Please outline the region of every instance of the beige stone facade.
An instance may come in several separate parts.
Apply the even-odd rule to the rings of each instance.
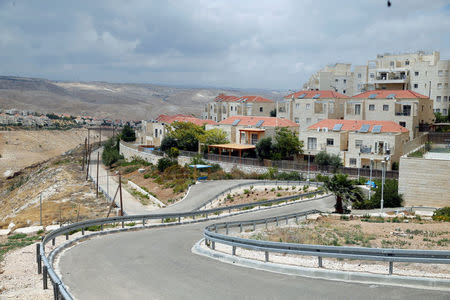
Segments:
[[[400,162],[399,185],[399,193],[403,195],[404,202],[404,206],[412,206],[441,207],[450,206],[450,186],[449,182],[450,174],[450,160],[443,160],[405,157],[401,157]]]

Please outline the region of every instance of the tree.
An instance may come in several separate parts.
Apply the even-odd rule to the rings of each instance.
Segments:
[[[179,149],[182,150],[193,151],[197,151],[198,147],[199,139],[204,135],[205,131],[203,127],[189,122],[174,122],[169,126],[167,128],[168,133],[167,135],[175,139]]]
[[[206,146],[210,145],[219,144],[225,144],[229,143],[226,132],[221,129],[215,128],[213,129],[207,130],[203,135],[199,137],[201,142]]]
[[[136,137],[135,132],[128,123],[124,126],[124,127],[121,133],[121,139],[126,142],[132,142],[136,140]]]
[[[109,138],[104,145],[103,150],[102,157],[102,161],[104,165],[111,167],[115,162],[121,158],[121,156],[119,152],[119,143],[118,139],[114,138]]]
[[[341,160],[339,156],[334,154],[330,154],[325,151],[321,151],[314,157],[314,162],[321,166],[332,166],[333,168],[333,172],[335,172],[342,164]]]
[[[341,214],[348,211],[347,207],[350,202],[356,202],[364,200],[363,194],[360,188],[353,186],[352,181],[348,179],[347,175],[341,174],[337,174],[330,178],[326,178],[324,184],[325,189],[333,193],[336,197],[336,202],[335,206],[336,212]]]
[[[180,153],[179,149],[175,147],[171,147],[167,152],[167,155],[171,158],[176,158],[178,157]]]
[[[273,148],[275,152],[280,153],[281,157],[284,158],[295,155],[303,153],[303,142],[299,140],[295,133],[284,127],[277,129],[275,134]]]
[[[259,158],[259,159],[263,160],[264,159],[268,159],[272,157],[272,149],[273,151],[272,142],[272,138],[270,137],[266,137],[261,139],[260,139],[256,145],[256,153]]]
[[[276,117],[277,116],[277,112],[275,107],[274,109],[270,111],[270,117]]]
[[[176,139],[170,136],[166,136],[162,139],[160,147],[161,152],[162,151],[166,151],[172,148],[173,147],[178,147]]]

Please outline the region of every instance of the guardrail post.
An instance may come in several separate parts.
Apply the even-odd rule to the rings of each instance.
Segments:
[[[322,268],[323,266],[322,261],[322,257],[319,256],[318,258],[318,262],[319,268]]]
[[[226,233],[228,236],[229,232],[228,223],[226,223]]]
[[[393,263],[391,260],[389,263],[389,275],[392,275],[393,273]]]
[[[296,213],[295,218],[296,225],[298,222],[298,215]]]
[[[278,218],[277,216],[276,218],[276,226],[278,226],[279,225]]]
[[[236,254],[236,246],[232,246],[232,255],[235,256]]]
[[[142,224],[144,228],[145,226],[146,221],[144,217],[142,220]]]
[[[288,217],[286,217],[286,226],[288,223]]]
[[[266,218],[265,220],[265,224],[266,230],[268,227],[268,222]]]
[[[212,240],[211,245],[212,250],[215,250],[215,242],[213,241]]]
[[[43,287],[44,291],[46,289],[48,289],[48,284],[47,279],[48,281],[47,275],[48,271],[47,273],[47,266],[44,265],[43,270]]]
[[[40,243],[37,243],[36,246],[36,260],[38,267],[38,274],[41,274],[42,270],[42,262],[40,252]]]
[[[82,230],[82,235],[84,235],[84,228],[80,229]]]
[[[69,238],[69,234],[67,232],[65,235],[66,240],[70,239]]]
[[[216,234],[217,232],[217,225],[214,225],[214,230]]]
[[[52,246],[55,246],[55,238],[53,238],[52,241]]]
[[[229,214],[231,214],[231,207],[229,210]]]
[[[253,231],[257,230],[256,229],[256,224],[254,220],[253,222]]]
[[[240,223],[240,231],[241,233],[243,229],[242,228],[242,223]]]
[[[103,224],[101,224],[100,227],[101,231],[103,231]]]
[[[267,251],[265,251],[265,262],[269,262],[269,252]]]
[[[208,219],[208,213],[206,213],[206,219]]]
[[[181,218],[182,217],[178,216],[178,223],[181,223]]]
[[[55,283],[53,283],[53,289],[54,295],[54,299],[57,300],[59,299],[59,294],[58,285]]]
[[[121,222],[121,227],[124,228],[124,221]]]

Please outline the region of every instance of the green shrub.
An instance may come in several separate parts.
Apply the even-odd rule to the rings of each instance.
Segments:
[[[160,172],[164,172],[167,168],[173,165],[177,164],[177,162],[169,158],[162,158],[158,160],[158,162],[157,167]]]
[[[433,220],[443,221],[450,222],[450,207],[444,207],[435,211],[432,218],[433,218]]]

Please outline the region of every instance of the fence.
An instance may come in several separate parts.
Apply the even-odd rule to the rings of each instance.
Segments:
[[[321,213],[315,210],[255,220],[219,223],[207,226],[204,230],[205,243],[215,251],[215,243],[221,243],[232,247],[232,255],[236,255],[236,247],[250,250],[261,251],[265,253],[265,261],[269,262],[269,252],[307,256],[316,256],[318,259],[318,266],[322,268],[322,257],[328,257],[342,259],[353,259],[389,262],[389,275],[393,275],[393,262],[450,264],[450,251],[426,250],[412,250],[396,249],[331,246],[313,245],[291,243],[275,242],[241,238],[228,235],[231,228],[239,228],[239,232],[248,231],[244,227],[250,227],[250,230],[256,231],[256,226],[262,224],[267,228],[269,223],[276,223],[277,227],[283,220],[287,225],[290,220],[294,219],[296,223],[300,217],[305,217],[309,214]],[[217,233],[220,229],[224,230],[225,234]]]

